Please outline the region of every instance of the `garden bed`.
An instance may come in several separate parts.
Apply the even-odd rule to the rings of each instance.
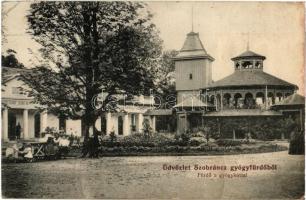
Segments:
[[[117,147],[110,148],[106,147],[101,147],[101,156],[186,156],[209,155],[224,155],[245,154],[262,153],[282,151],[288,150],[287,147],[275,144],[269,144],[263,143],[265,144],[248,145],[228,147],[223,147],[217,146],[213,147],[205,146],[179,146],[157,147],[133,147],[129,148]]]
[[[222,155],[248,154],[273,152],[282,151],[287,151],[288,147],[281,145],[273,143],[261,141],[255,143],[249,144],[244,144],[233,146],[219,146],[214,143],[210,146],[205,145],[207,144],[202,144],[198,146],[192,146],[188,145],[182,146],[177,145],[165,146],[156,146],[152,145],[146,146],[124,146],[119,143],[114,143],[112,147],[109,143],[108,146],[104,146],[100,147],[100,156],[148,156],[185,156]],[[71,149],[68,156],[75,157],[81,156],[81,148],[75,148]]]

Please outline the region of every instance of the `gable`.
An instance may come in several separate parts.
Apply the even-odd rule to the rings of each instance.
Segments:
[[[21,93],[19,87],[21,87],[27,90],[31,88],[27,85],[21,80],[19,80],[17,76],[13,76],[9,78],[4,82],[3,83],[1,87],[1,92],[2,98],[22,99],[28,99],[32,97],[28,97],[27,94]]]

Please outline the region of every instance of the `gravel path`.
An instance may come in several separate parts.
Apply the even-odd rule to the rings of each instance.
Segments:
[[[304,187],[304,157],[288,155],[287,152],[277,152],[273,153],[253,154],[222,156],[194,156],[160,157],[108,157],[97,159],[71,159],[31,163],[20,163],[16,164],[10,163],[2,165],[2,196],[9,198],[69,198],[73,199],[80,198],[156,198],[205,199],[235,199],[258,198],[263,199],[272,198],[276,199],[287,198],[299,198],[303,195]],[[245,165],[276,164],[277,170],[271,171],[229,171],[230,166]],[[202,166],[225,165],[227,170],[219,171],[193,170],[195,164]],[[181,171],[163,170],[163,165],[181,165],[190,166],[190,170]],[[238,177],[228,178],[234,174],[246,174],[246,177]],[[217,177],[204,177],[210,174]],[[221,178],[225,173],[226,177]]]

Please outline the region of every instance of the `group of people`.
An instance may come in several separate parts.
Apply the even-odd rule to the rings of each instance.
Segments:
[[[25,160],[26,161],[31,162],[33,159],[33,154],[32,147],[30,143],[22,143],[21,146],[22,147],[18,146],[18,143],[14,143],[12,146],[7,148],[5,153],[7,158],[16,160],[20,159],[20,158]]]
[[[47,133],[41,138],[39,138],[38,142],[43,145],[43,151],[47,159],[54,158],[66,158],[69,151],[69,147],[71,143],[71,141],[67,135],[63,134],[53,134]],[[12,145],[6,148],[5,154],[6,158],[11,159],[16,161],[19,160],[23,160],[27,162],[32,162],[33,160],[35,149],[35,144],[37,144],[37,142],[31,143],[30,142],[24,143],[18,143],[18,141],[15,141]]]
[[[69,147],[71,142],[68,137],[67,135],[61,134],[62,135],[55,133],[57,134],[51,135],[53,134],[45,134],[43,138],[40,138],[40,142],[45,143],[46,143],[45,148],[45,153],[47,157],[66,158],[69,151]]]

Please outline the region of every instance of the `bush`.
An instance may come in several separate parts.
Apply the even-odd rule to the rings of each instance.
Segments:
[[[180,135],[179,134],[175,134],[174,139],[176,140],[180,140]]]
[[[110,141],[112,142],[116,141],[117,137],[115,134],[116,133],[112,131],[110,134]]]
[[[190,145],[193,146],[198,146],[202,144],[202,143],[206,143],[205,139],[202,137],[192,137],[189,142]]]
[[[305,150],[304,141],[304,132],[302,131],[298,132],[292,132],[290,141],[289,150],[289,154],[300,154],[298,155],[304,154]]]
[[[197,131],[199,132],[192,133],[191,136],[192,137],[203,137],[206,135],[201,131]]]
[[[240,146],[242,143],[242,141],[240,140],[224,139],[219,139],[216,141],[217,145],[222,146]]]
[[[187,142],[190,140],[191,136],[187,133],[183,133],[182,135],[181,133],[181,137],[182,141]]]

